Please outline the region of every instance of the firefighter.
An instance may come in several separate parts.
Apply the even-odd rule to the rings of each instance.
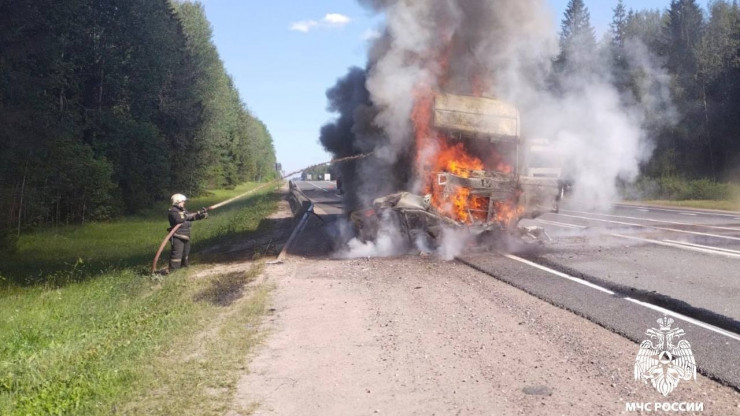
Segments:
[[[171,198],[172,205],[169,211],[169,220],[170,226],[169,231],[178,224],[182,224],[170,240],[171,246],[171,252],[169,266],[169,272],[174,271],[181,267],[188,267],[188,263],[190,247],[190,236],[191,222],[197,220],[205,219],[208,217],[206,207],[196,213],[189,213],[185,208],[186,197],[181,194],[174,194]]]

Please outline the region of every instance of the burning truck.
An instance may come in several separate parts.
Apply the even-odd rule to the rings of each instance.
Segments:
[[[390,222],[403,231],[411,242],[422,240],[429,247],[438,246],[444,229],[465,230],[480,241],[512,236],[539,241],[547,237],[540,227],[518,227],[521,218],[534,218],[546,212],[557,212],[562,195],[561,170],[555,153],[544,140],[526,141],[520,133],[520,117],[516,106],[491,98],[440,93],[429,93],[418,96],[412,115],[415,131],[417,192],[400,192],[374,199],[372,206],[352,212],[350,217],[360,240],[371,241],[377,238],[381,224]]]

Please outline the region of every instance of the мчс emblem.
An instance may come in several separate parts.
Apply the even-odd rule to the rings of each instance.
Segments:
[[[641,380],[647,383],[648,379],[658,391],[665,396],[672,392],[680,380],[696,380],[696,363],[689,342],[685,339],[678,341],[677,338],[684,336],[685,332],[679,328],[670,328],[675,320],[665,317],[657,320],[660,329],[650,328],[645,333],[651,338],[641,343],[634,368],[634,376],[636,380]]]

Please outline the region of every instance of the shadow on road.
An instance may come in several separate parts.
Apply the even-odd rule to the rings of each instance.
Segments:
[[[315,215],[311,215],[305,228],[301,234],[296,239],[288,250],[288,254],[308,258],[329,258],[336,248],[337,241],[332,230],[336,228],[337,222],[341,217],[341,215],[322,215],[321,220]]]

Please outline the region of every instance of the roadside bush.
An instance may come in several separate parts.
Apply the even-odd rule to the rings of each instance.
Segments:
[[[665,176],[657,178],[641,177],[633,184],[622,184],[622,196],[627,199],[646,200],[732,200],[740,197],[739,186],[728,183],[717,182],[709,179],[699,179],[689,180],[675,176]]]
[[[732,197],[729,184],[712,181],[708,179],[691,180],[688,184],[689,186],[689,193],[686,199],[709,200],[723,200],[730,199]]]

